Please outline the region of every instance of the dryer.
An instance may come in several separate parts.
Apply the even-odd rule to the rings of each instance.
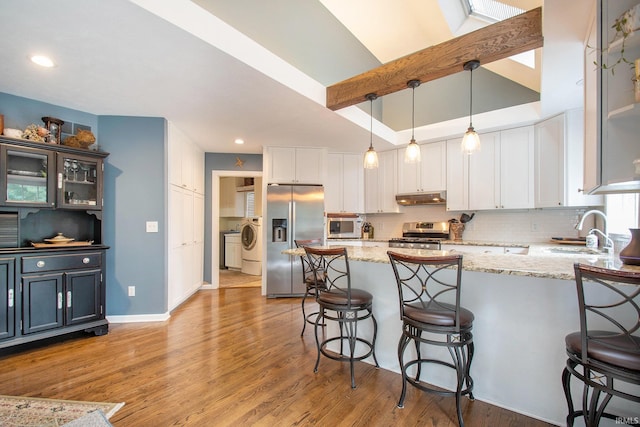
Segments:
[[[241,224],[242,260],[242,264],[241,271],[246,274],[257,275],[261,275],[262,269],[262,232],[261,228],[262,222],[262,218],[258,217],[253,218],[244,218]]]

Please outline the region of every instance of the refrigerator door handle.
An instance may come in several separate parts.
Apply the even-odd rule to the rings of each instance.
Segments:
[[[293,241],[295,234],[294,228],[295,226],[295,202],[291,201],[288,204],[289,213],[288,211],[289,222],[287,228],[289,235],[287,239],[289,250],[293,248],[295,243]]]

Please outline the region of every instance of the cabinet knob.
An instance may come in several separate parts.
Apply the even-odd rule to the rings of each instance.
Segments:
[[[82,263],[84,264],[88,264],[90,262],[90,258],[88,257],[86,257],[82,259]]]
[[[39,260],[38,262],[37,260],[36,266],[39,268],[43,268],[45,265],[45,261]]]

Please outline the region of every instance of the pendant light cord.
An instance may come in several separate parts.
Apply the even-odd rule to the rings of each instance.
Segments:
[[[413,85],[412,92],[412,136],[411,140],[413,141],[415,139],[414,135],[415,121],[415,85]]]
[[[370,97],[370,148],[372,148],[372,128],[373,120],[372,115],[373,97]]]
[[[470,124],[469,126],[471,129],[472,125],[472,111],[473,93],[472,89],[473,83],[473,69],[470,69],[470,114],[469,112],[470,120]]]

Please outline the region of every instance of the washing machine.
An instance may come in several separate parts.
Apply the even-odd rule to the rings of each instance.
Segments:
[[[241,269],[242,273],[253,275],[261,275],[262,269],[262,232],[261,227],[263,218],[257,217],[255,218],[244,218],[241,224],[242,260],[242,265]]]

